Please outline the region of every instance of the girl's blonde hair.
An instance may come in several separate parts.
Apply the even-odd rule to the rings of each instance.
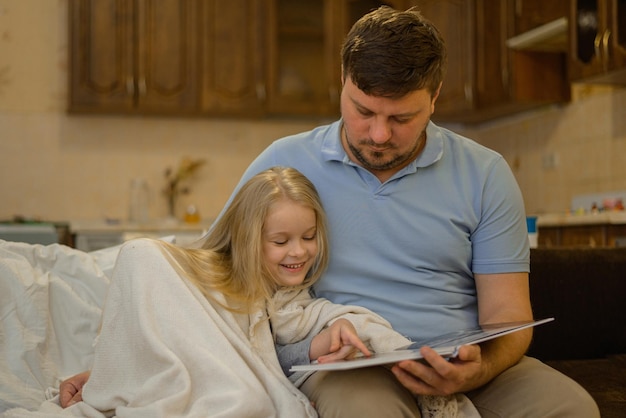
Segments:
[[[228,301],[227,309],[247,313],[270,302],[279,285],[265,265],[262,242],[264,224],[270,208],[274,203],[286,199],[313,210],[316,216],[316,236],[318,251],[316,259],[304,282],[298,288],[310,287],[321,275],[326,268],[328,261],[328,244],[326,218],[319,196],[313,184],[295,168],[275,167],[257,174],[245,183],[235,196],[231,203],[204,238],[200,248],[184,248],[169,244],[163,244],[174,264],[209,299],[215,301],[211,294],[216,291],[222,293]]]

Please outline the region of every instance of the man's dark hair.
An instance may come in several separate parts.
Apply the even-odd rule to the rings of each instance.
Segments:
[[[405,11],[397,11],[385,5],[365,15],[356,22],[348,33],[341,51],[343,78],[349,77],[358,88],[368,95],[398,98],[413,91],[426,88],[432,95],[436,92],[444,77],[447,59],[445,43],[439,32],[433,24],[422,16],[415,7]]]

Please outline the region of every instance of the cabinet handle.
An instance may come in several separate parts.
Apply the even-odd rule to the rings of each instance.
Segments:
[[[339,103],[338,102],[338,96],[337,89],[334,85],[330,85],[328,89],[330,103],[333,104]]]
[[[600,49],[602,41],[602,35],[598,32],[595,37],[594,40],[594,53],[597,58],[601,59],[601,51]]]
[[[256,91],[257,99],[262,102],[265,102],[266,98],[266,92],[265,85],[262,83],[257,83],[256,87]]]
[[[133,77],[128,76],[126,80],[126,85],[127,95],[132,96],[134,93],[134,81]]]
[[[472,103],[473,101],[473,91],[472,86],[470,82],[466,82],[464,86],[464,92],[465,98],[468,103]]]
[[[145,77],[141,77],[139,80],[138,84],[139,94],[145,97],[147,89]]]
[[[602,37],[603,59],[604,70],[606,71],[608,70],[609,62],[609,53],[610,55],[609,41],[611,34],[611,32],[608,28],[604,33]]]

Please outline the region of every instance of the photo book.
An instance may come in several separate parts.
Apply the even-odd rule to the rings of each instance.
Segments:
[[[344,370],[395,363],[404,360],[417,360],[422,358],[419,349],[423,346],[429,346],[445,358],[452,358],[457,356],[460,347],[464,345],[476,344],[524,329],[546,323],[554,320],[554,318],[547,318],[539,320],[490,324],[445,334],[427,341],[421,341],[391,352],[374,354],[370,356],[360,356],[350,359],[324,363],[314,362],[310,364],[292,366],[290,372],[305,371],[338,370]]]

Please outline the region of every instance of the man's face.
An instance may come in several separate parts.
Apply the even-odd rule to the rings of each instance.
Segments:
[[[383,181],[408,164],[421,152],[425,143],[425,129],[434,111],[434,106],[438,93],[433,98],[427,89],[414,91],[401,98],[393,98],[369,96],[359,89],[349,77],[345,79],[341,96],[341,109],[345,131],[342,135],[342,143],[351,160],[372,172]]]

